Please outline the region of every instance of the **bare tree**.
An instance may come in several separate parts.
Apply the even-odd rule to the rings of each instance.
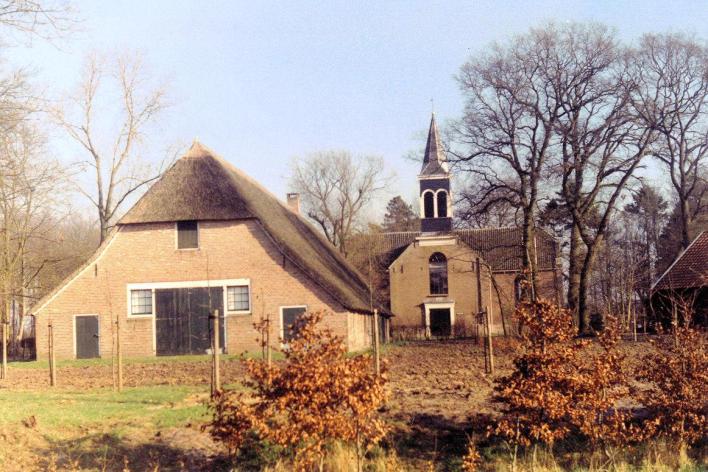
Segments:
[[[691,242],[689,231],[692,221],[704,208],[699,205],[692,209],[688,202],[692,200],[701,202],[702,198],[696,193],[704,191],[708,186],[704,185],[708,171],[708,46],[703,42],[682,34],[648,34],[643,37],[634,57],[638,86],[632,97],[634,105],[646,126],[655,129],[660,137],[652,148],[652,153],[667,169],[673,189],[677,198],[680,217],[681,244],[684,250]]]
[[[294,162],[291,179],[291,187],[300,193],[303,199],[303,206],[307,216],[319,226],[328,240],[346,255],[348,242],[355,230],[363,224],[364,212],[369,204],[380,194],[391,178],[384,172],[383,158],[371,156],[354,156],[346,151],[325,151],[311,154]]]
[[[632,61],[626,59],[614,35],[605,27],[598,25],[569,25],[563,31],[564,52],[563,67],[558,73],[555,95],[563,111],[556,125],[561,145],[560,161],[557,166],[561,176],[561,194],[572,219],[569,289],[569,305],[577,310],[580,333],[586,333],[590,330],[589,322],[588,291],[598,249],[602,244],[612,215],[618,201],[647,152],[653,136],[651,129],[637,123],[629,105],[629,96],[634,86],[633,76],[627,64]],[[585,251],[582,255],[575,234],[582,242]],[[572,305],[577,293],[577,308]],[[579,279],[573,276],[579,272]],[[574,252],[573,243],[578,250]]]
[[[57,229],[68,206],[63,198],[67,195],[67,179],[63,168],[55,161],[46,157],[43,135],[31,124],[23,124],[5,135],[0,143],[0,218],[0,272],[3,323],[11,323],[15,341],[21,341],[24,330],[24,322],[29,303],[36,294],[40,277],[46,269],[58,261],[51,253],[40,250],[47,241],[55,240],[58,235]]]
[[[100,227],[100,241],[103,242],[118,215],[122,203],[147,184],[157,179],[161,173],[163,164],[155,171],[139,156],[139,146],[145,137],[144,133],[147,127],[154,122],[167,106],[164,86],[149,87],[141,58],[136,55],[124,55],[114,60],[110,65],[94,56],[88,58],[79,89],[66,106],[55,110],[54,116],[72,139],[80,145],[86,156],[81,162],[91,169],[95,177],[95,185],[92,191],[80,190],[96,208]],[[101,133],[98,116],[110,115],[116,112],[121,115],[112,132]],[[112,97],[115,103],[104,104],[106,98],[100,96],[107,80],[112,80],[119,96]],[[105,95],[110,98],[109,89]]]
[[[77,15],[69,1],[59,0],[0,0],[0,25],[7,30],[17,32],[27,36],[35,36],[45,39],[53,39],[71,31],[77,23]]]
[[[477,184],[477,191],[466,202],[468,209],[484,214],[497,207],[518,208],[523,232],[523,267],[530,275],[532,286],[536,285],[535,229],[537,212],[545,166],[552,151],[555,123],[558,119],[559,107],[552,92],[554,75],[560,67],[562,58],[558,51],[560,36],[553,27],[534,29],[505,45],[493,45],[490,52],[473,58],[463,66],[457,78],[466,98],[464,117],[454,128],[455,140],[463,146],[464,151],[452,153],[460,169],[467,172]]]
[[[463,227],[476,228],[500,227],[520,226],[522,219],[520,213],[522,213],[518,207],[513,207],[507,199],[499,199],[492,201],[487,197],[480,199],[487,185],[473,179],[458,194],[456,205],[457,210],[458,224]]]

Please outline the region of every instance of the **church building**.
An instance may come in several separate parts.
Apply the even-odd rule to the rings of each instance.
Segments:
[[[388,305],[393,316],[391,320],[393,335],[403,337],[440,337],[474,335],[480,332],[481,313],[491,310],[492,333],[502,334],[511,330],[511,314],[521,294],[520,286],[523,249],[521,228],[456,229],[453,223],[453,199],[450,168],[440,141],[434,113],[431,120],[421,171],[418,176],[420,215],[420,231],[379,233],[371,236],[367,244],[372,248],[375,269],[379,272],[378,294]],[[539,295],[549,298],[556,298],[555,245],[553,237],[537,229],[535,243],[538,272],[537,276]],[[358,261],[357,266],[364,267],[368,262]]]

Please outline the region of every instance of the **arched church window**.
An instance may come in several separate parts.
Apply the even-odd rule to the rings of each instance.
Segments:
[[[429,257],[430,294],[435,295],[446,295],[448,292],[448,280],[447,259],[442,253],[436,252]]]
[[[447,217],[447,192],[443,191],[439,191],[436,196],[437,200],[438,217],[443,218]]]
[[[428,191],[424,193],[423,199],[424,207],[424,218],[434,218],[434,198],[435,198],[433,193]]]

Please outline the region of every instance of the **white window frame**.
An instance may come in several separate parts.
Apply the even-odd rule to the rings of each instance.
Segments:
[[[128,290],[128,318],[133,318],[137,319],[144,318],[149,318],[154,316],[156,311],[155,300],[155,292],[154,288],[132,288]],[[139,291],[137,290],[151,291],[151,313],[132,314],[132,291]]]
[[[197,225],[197,247],[193,248],[179,248],[179,236],[178,224],[177,220],[174,224],[175,244],[175,249],[179,251],[196,251],[200,250],[201,246],[201,226],[200,221],[196,220],[186,220],[189,221],[195,221]]]
[[[102,357],[101,348],[101,319],[99,313],[82,313],[80,314],[74,314],[72,318],[73,344],[73,358],[77,360],[77,338],[76,321],[77,317],[97,317],[98,321],[98,357],[101,358]]]
[[[446,193],[446,210],[447,218],[452,218],[452,207],[450,195],[450,192],[444,189],[440,189],[434,192],[434,202],[435,214],[436,218],[439,217],[440,212],[438,206],[438,193]]]
[[[279,333],[280,333],[279,337],[281,340],[281,346],[286,346],[287,344],[284,339],[284,328],[285,330],[283,315],[284,317],[284,309],[297,308],[303,308],[306,314],[308,309],[307,305],[289,305],[285,306],[279,306],[279,322],[280,326]]]
[[[134,283],[126,284],[127,314],[127,320],[151,319],[152,323],[152,349],[154,354],[156,354],[156,303],[155,290],[160,289],[191,288],[222,288],[222,294],[224,310],[224,336],[222,349],[226,352],[226,347],[228,344],[228,322],[227,318],[231,315],[239,315],[251,312],[227,312],[227,303],[226,286],[247,285],[249,288],[249,307],[252,307],[251,294],[251,282],[249,278],[243,278],[239,279],[201,280],[196,281],[157,282],[141,283]],[[131,290],[148,290],[152,290],[152,299],[153,303],[152,314],[148,315],[131,315]]]
[[[425,318],[425,330],[426,338],[431,338],[430,317],[430,313],[431,309],[449,309],[450,317],[451,328],[451,332],[454,333],[455,323],[455,302],[424,302]]]
[[[420,202],[420,210],[421,218],[437,218],[437,203],[436,192],[431,189],[426,189],[421,193]],[[429,217],[425,216],[425,197],[426,193],[431,193],[433,197],[433,216]]]
[[[128,319],[133,319],[154,318],[156,311],[156,305],[155,290],[160,289],[191,288],[222,288],[222,292],[224,311],[223,316],[249,314],[252,312],[252,297],[251,281],[248,277],[238,279],[230,279],[190,281],[161,282],[133,283],[126,284],[127,316]],[[249,293],[249,310],[245,311],[228,311],[227,295],[226,288],[230,286],[247,286]],[[152,301],[153,305],[151,314],[131,315],[131,290],[152,290]]]
[[[232,284],[224,286],[224,311],[225,316],[232,315],[250,315],[252,311],[252,295],[250,281],[249,279],[243,279],[249,282],[238,284]],[[242,287],[247,286],[248,296],[248,309],[244,310],[229,310],[228,303],[228,288],[233,287]]]

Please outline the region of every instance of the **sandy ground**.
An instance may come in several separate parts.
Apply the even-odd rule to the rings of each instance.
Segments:
[[[388,371],[390,397],[384,414],[393,428],[387,440],[407,463],[423,467],[425,461],[452,454],[460,455],[467,438],[480,418],[494,413],[494,406],[489,399],[493,387],[492,379],[485,374],[482,345],[470,340],[421,342],[384,347],[384,356]],[[184,428],[156,432],[151,430],[114,446],[119,449],[115,457],[135,458],[145,465],[154,457],[161,465],[160,470],[207,470],[215,468],[213,460],[223,453],[197,425],[185,425]],[[206,361],[172,362],[129,364],[125,366],[125,386],[171,385],[209,385],[210,363]],[[6,427],[0,430],[0,439],[4,444],[29,445],[26,449],[46,450],[44,457],[26,457],[17,470],[51,470],[53,460],[62,465],[62,447],[74,447],[78,444],[54,442],[46,437],[23,429]],[[83,367],[63,367],[59,374],[59,388],[73,391],[112,386],[111,365]],[[0,382],[0,389],[41,391],[49,386],[47,369],[27,369],[13,364],[8,381]],[[495,376],[507,374],[517,345],[513,339],[497,339],[495,343]],[[225,384],[239,381],[244,372],[240,362],[232,359],[222,362],[222,377]],[[87,442],[78,445],[83,448],[101,444],[108,440],[96,430],[72,440]],[[649,343],[624,343],[623,348],[631,360],[648,349]],[[89,470],[97,465],[93,463],[76,463],[78,470]],[[111,463],[107,470],[122,470]],[[34,462],[41,465],[35,468],[29,466]]]

